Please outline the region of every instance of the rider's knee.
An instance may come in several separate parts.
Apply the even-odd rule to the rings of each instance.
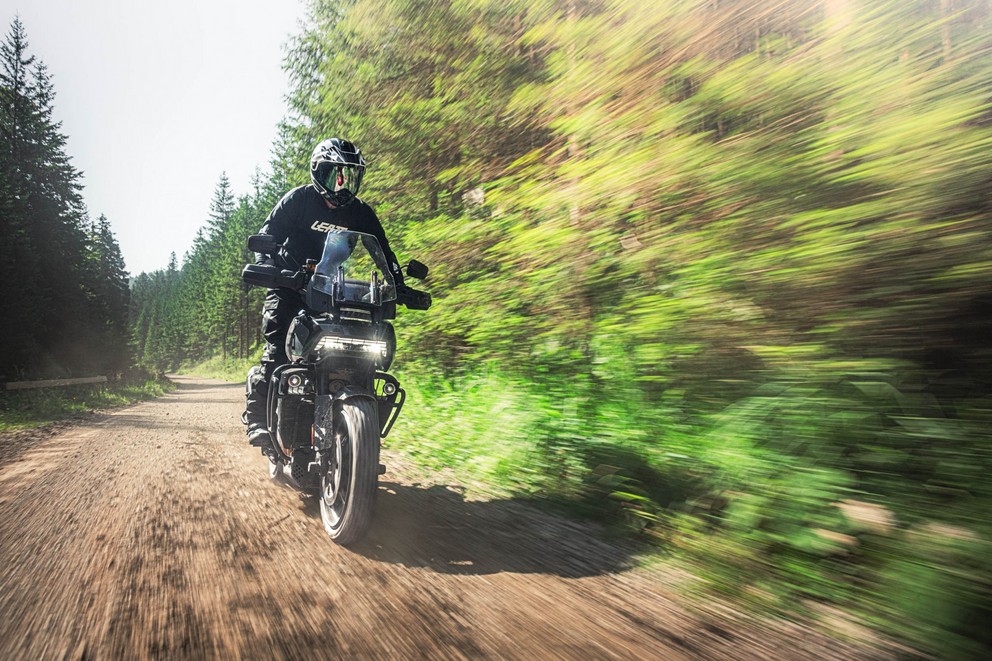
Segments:
[[[248,370],[246,384],[247,394],[250,394],[256,385],[265,378],[263,369],[261,365],[255,365]]]

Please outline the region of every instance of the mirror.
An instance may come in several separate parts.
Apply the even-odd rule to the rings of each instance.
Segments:
[[[272,236],[262,234],[248,236],[248,249],[253,252],[269,255],[276,253],[280,246]]]
[[[427,266],[417,260],[413,259],[409,263],[406,268],[407,275],[413,278],[419,279],[421,280],[427,277],[429,270]]]

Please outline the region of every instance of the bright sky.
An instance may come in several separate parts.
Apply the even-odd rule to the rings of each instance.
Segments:
[[[84,175],[83,197],[93,218],[106,213],[117,236],[130,274],[166,267],[171,251],[181,259],[207,215],[212,194],[222,170],[227,172],[236,195],[248,192],[255,167],[266,169],[279,122],[286,113],[287,76],[282,70],[283,49],[304,13],[304,0],[0,0],[0,17],[5,35],[14,16],[19,15],[26,30],[30,52],[47,64],[56,90],[55,115],[68,139],[67,152]]]

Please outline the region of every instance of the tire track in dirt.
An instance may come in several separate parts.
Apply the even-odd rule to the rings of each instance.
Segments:
[[[686,611],[652,572],[631,569],[630,549],[598,540],[593,527],[541,513],[513,500],[470,500],[448,485],[406,477],[396,456],[380,490],[375,521],[367,539],[353,551],[336,547],[323,532],[316,500],[267,481],[265,459],[246,445],[239,419],[243,394],[241,386],[177,376],[178,389],[162,398],[106,414],[31,445],[0,468],[0,658],[408,658],[809,658],[884,658],[883,652],[837,641],[795,624],[761,621],[732,614],[720,620]]]

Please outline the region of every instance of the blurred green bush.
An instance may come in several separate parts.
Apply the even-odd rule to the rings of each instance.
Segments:
[[[979,623],[989,614],[992,412],[992,6],[979,0],[830,0],[784,3],[773,0],[578,0],[564,4],[547,0],[314,0],[302,32],[289,49],[291,117],[281,129],[274,181],[304,183],[308,152],[317,138],[346,134],[360,143],[372,163],[363,196],[374,203],[400,253],[432,264],[430,315],[401,315],[399,359],[412,395],[392,441],[431,465],[581,508],[648,538],[702,569],[712,588],[784,614],[815,613],[817,605],[838,605],[931,654],[968,657],[991,641]]]

